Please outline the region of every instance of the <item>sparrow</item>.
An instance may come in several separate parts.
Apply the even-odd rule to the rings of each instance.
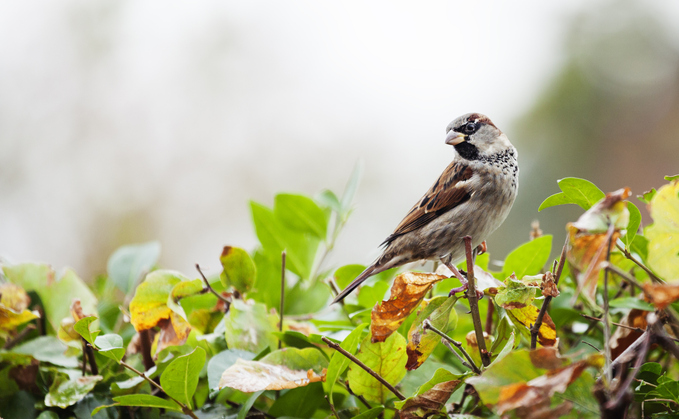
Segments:
[[[453,264],[465,257],[464,236],[472,236],[472,248],[476,248],[494,231],[501,225],[508,215],[517,195],[519,169],[517,159],[518,153],[507,137],[487,116],[477,113],[469,113],[455,119],[447,126],[445,143],[454,147],[454,159],[423,197],[415,204],[391,235],[387,237],[381,245],[384,249],[381,255],[342,291],[334,298],[333,303],[338,303],[368,278],[385,270],[419,260],[439,260],[451,270],[462,282],[463,278]],[[462,286],[458,291],[466,288],[464,281]]]

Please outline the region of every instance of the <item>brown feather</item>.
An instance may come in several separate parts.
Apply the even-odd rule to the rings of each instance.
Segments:
[[[460,183],[471,178],[473,174],[473,170],[465,163],[458,161],[450,164],[434,184],[418,203],[413,207],[391,235],[381,244],[387,246],[398,237],[421,227],[427,224],[441,215],[468,200],[471,196],[465,185],[460,185]]]

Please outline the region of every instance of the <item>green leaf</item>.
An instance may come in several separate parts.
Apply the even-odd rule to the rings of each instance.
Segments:
[[[384,411],[384,407],[375,407],[358,415],[353,417],[353,419],[374,419],[378,417]]]
[[[87,376],[74,379],[69,379],[67,375],[63,374],[58,374],[50,387],[49,393],[45,396],[45,405],[58,407],[62,408],[66,408],[76,403],[85,397],[94,387],[98,381],[102,380],[103,376]]]
[[[636,309],[653,312],[655,309],[653,305],[649,303],[634,297],[621,297],[612,300],[609,302],[609,306],[615,308],[619,308]]]
[[[650,203],[650,202],[657,192],[655,188],[643,193],[643,195],[637,195],[637,199],[638,199],[642,202],[647,204]]]
[[[351,207],[354,197],[359,185],[362,174],[362,164],[357,163],[352,173],[343,193],[341,201],[342,208],[345,215],[351,211]]]
[[[645,235],[648,240],[648,265],[663,278],[670,282],[677,282],[679,278],[679,181],[661,187],[650,203],[650,210],[654,223],[645,228]]]
[[[362,306],[368,308],[372,308],[376,303],[381,302],[384,298],[386,293],[390,288],[390,284],[384,281],[380,281],[370,285],[363,285],[360,289],[358,293],[358,303]]]
[[[498,287],[498,291],[494,298],[495,303],[499,306],[506,309],[521,308],[531,304],[531,303],[535,297],[536,290],[540,287],[528,286],[523,282],[517,280],[511,276],[508,276],[506,280],[504,281],[505,287]]]
[[[327,230],[327,218],[325,212],[311,199],[303,195],[283,194],[278,194],[274,199],[274,213],[277,218],[290,229],[312,234],[322,240],[326,238]]]
[[[219,382],[223,372],[236,362],[239,358],[247,360],[252,360],[256,356],[252,352],[235,349],[228,349],[223,351],[212,357],[208,363],[207,374],[208,372],[208,381],[210,389],[218,388]]]
[[[76,368],[79,366],[78,359],[74,356],[68,356],[64,354],[68,347],[57,338],[53,336],[42,336],[28,341],[13,349],[13,353],[26,354],[32,356],[39,361],[51,363],[60,366],[70,368]]]
[[[526,275],[535,275],[543,268],[549,257],[551,251],[552,239],[552,235],[544,235],[520,246],[511,252],[506,258],[503,269],[503,276],[507,277],[514,272],[519,280]]]
[[[94,316],[90,316],[81,319],[74,324],[74,330],[80,334],[85,340],[91,344],[94,344],[94,340],[100,332],[99,330],[91,331],[89,326],[98,319]]]
[[[200,373],[205,363],[206,352],[200,347],[197,347],[194,351],[189,354],[176,358],[165,370],[162,374],[160,379],[161,385],[168,395],[183,403],[191,408],[191,401],[197,387]]]
[[[276,254],[271,253],[258,249],[254,254],[253,259],[256,266],[256,278],[254,288],[248,293],[247,297],[259,302],[264,303],[267,307],[278,308],[280,305],[280,295],[281,273],[282,266],[280,253]],[[279,290],[279,292],[271,292],[275,289]]]
[[[418,368],[429,357],[441,340],[440,336],[434,332],[424,328],[424,321],[428,319],[433,326],[447,334],[449,321],[453,307],[457,300],[455,297],[441,296],[430,299],[425,308],[421,310],[409,329],[407,350],[408,360],[406,364],[406,369],[411,370]]]
[[[161,247],[159,242],[155,241],[141,244],[120,246],[110,257],[107,264],[107,268],[108,276],[119,289],[126,293],[134,289],[137,282],[152,270],[158,261],[160,255]]]
[[[323,397],[323,388],[321,383],[312,383],[308,385],[292,389],[288,391],[277,399],[267,413],[275,417],[312,418],[317,409],[322,405],[327,406],[327,404]]]
[[[679,174],[675,175],[669,175],[664,177],[664,179],[670,182],[675,181],[673,180],[679,179]]]
[[[372,343],[370,335],[366,336],[356,357],[391,384],[395,385],[402,380],[406,373],[405,366],[407,360],[405,339],[396,331],[383,342]],[[354,392],[364,396],[367,400],[384,404],[389,397],[393,397],[392,393],[378,381],[364,370],[353,363],[349,368],[347,377]]]
[[[114,360],[119,364],[125,354],[125,350],[122,337],[116,334],[106,334],[101,336],[97,336],[93,344],[99,349],[99,354]]]
[[[179,315],[188,322],[189,319],[181,303],[182,299],[198,295],[204,290],[204,282],[200,279],[195,279],[193,280],[185,280],[176,284],[172,289],[166,303],[171,310]],[[212,307],[214,307],[215,300],[212,300]]]
[[[317,200],[320,204],[329,208],[338,213],[342,213],[342,207],[339,199],[333,191],[327,189],[323,190],[317,198]]]
[[[563,192],[559,192],[546,198],[540,205],[538,209],[539,212],[547,208],[567,204],[573,204],[577,203],[571,199]]]
[[[659,398],[672,400],[679,405],[679,381],[667,381],[657,386],[657,388],[650,394],[656,394]]]
[[[231,286],[243,294],[247,293],[252,287],[256,277],[256,269],[255,264],[246,251],[238,247],[224,246],[220,259],[224,271],[220,275],[221,281],[225,288]]]
[[[351,264],[340,267],[336,270],[333,276],[339,288],[343,289],[352,281],[366,268],[364,265],[356,264]]]
[[[239,349],[257,353],[268,347],[277,348],[277,339],[270,333],[277,330],[276,324],[278,320],[276,316],[269,313],[266,306],[261,303],[250,304],[241,300],[234,300],[230,307],[229,313],[224,317],[225,333],[225,337],[228,347],[232,349]]]
[[[559,180],[558,184],[561,190],[575,203],[586,210],[588,209],[597,202],[605,197],[605,193],[601,191],[598,187],[591,182],[584,179],[570,177]]]
[[[116,402],[118,402],[117,406],[132,406],[149,407],[165,409],[177,411],[181,411],[180,406],[171,400],[162,399],[162,398],[146,394],[137,394],[135,395],[127,395],[115,397],[112,399]],[[91,413],[94,415],[96,410]]]
[[[242,406],[241,409],[238,414],[237,419],[245,419],[249,411],[258,397],[263,393],[263,391],[259,391],[252,394]]]
[[[47,410],[45,410],[39,415],[38,415],[36,419],[59,419],[59,417],[55,412]]]
[[[641,214],[638,208],[633,203],[628,201],[627,206],[629,213],[629,222],[627,227],[627,231],[623,239],[626,247],[628,250],[633,241],[637,234],[637,232],[641,223]]]
[[[349,366],[350,360],[340,353],[335,351],[330,360],[326,375],[326,379],[323,385],[325,391],[329,396],[331,404],[333,402],[333,389],[337,379],[345,370]],[[353,355],[356,353],[357,348],[362,332],[370,324],[366,323],[363,323],[357,327],[344,339],[340,345],[340,347]]]

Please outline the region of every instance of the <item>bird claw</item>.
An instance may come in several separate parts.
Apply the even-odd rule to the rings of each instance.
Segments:
[[[485,240],[476,248],[477,252],[477,255],[479,255],[483,254],[487,252],[487,245]]]
[[[468,288],[468,284],[463,284],[462,286],[451,289],[448,296],[451,297],[455,295],[456,293],[461,292],[463,293],[463,297],[466,297],[466,292]],[[479,300],[481,300],[484,296],[484,292],[480,290],[476,290],[477,298]]]

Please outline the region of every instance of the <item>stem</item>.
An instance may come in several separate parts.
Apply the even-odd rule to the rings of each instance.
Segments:
[[[485,330],[488,335],[492,334],[493,319],[494,309],[494,303],[491,297],[488,300],[488,306],[486,319],[485,326]]]
[[[553,296],[547,296],[544,301],[538,314],[535,324],[530,328],[531,334],[531,350],[536,349],[537,344],[537,340],[540,328],[542,324],[544,316],[546,313]],[[553,272],[555,272],[555,282],[557,286],[565,264],[566,254],[566,250],[568,242],[568,236],[565,242],[560,256],[558,265],[555,271],[553,266]]]
[[[467,280],[468,284],[467,293],[467,299],[468,299],[479,350],[482,362],[485,367],[490,366],[490,355],[487,350],[484,337],[482,325],[479,312],[478,301],[478,296],[476,292],[474,273],[474,258],[472,252],[472,238],[469,236],[465,236],[464,239],[466,252],[467,268]]]
[[[406,398],[404,395],[382,377],[351,354],[342,348],[337,344],[324,336],[322,339],[329,347],[339,352],[357,365],[359,366],[376,379],[388,389],[401,400],[405,400]]]
[[[616,243],[616,246],[625,256],[627,258],[633,262],[647,273],[651,279],[657,283],[664,283],[664,281],[658,277],[647,267],[640,261],[639,261],[626,249]]]
[[[280,309],[279,313],[280,317],[279,332],[283,331],[284,306],[285,289],[286,275],[285,277],[286,265],[286,253],[284,250],[281,254],[282,263],[281,276],[281,280],[280,303]],[[280,349],[282,345],[281,339],[279,337],[278,349]]]
[[[373,408],[372,407],[362,395],[358,395],[354,393],[352,389],[351,389],[347,380],[344,384],[343,384],[348,393],[355,397],[357,397],[369,410]],[[342,384],[341,381],[340,384]]]
[[[468,362],[468,367],[474,371],[477,375],[481,375],[481,371],[467,352],[466,352],[461,343],[454,340],[440,330],[433,326],[428,319],[425,319],[423,323],[423,328],[428,329],[434,332],[440,336],[446,341],[450,343],[456,347],[464,356]],[[462,362],[465,363],[464,359]],[[454,350],[454,352],[459,356]]]
[[[334,406],[330,401],[327,395],[324,396],[328,404],[329,405],[333,415],[335,418],[340,419],[340,418]]]
[[[225,303],[228,311],[229,307],[230,307],[231,301],[225,297],[215,291],[211,286],[207,278],[206,277],[203,273],[199,265],[200,264],[195,264],[196,268],[201,276],[208,290],[217,297],[217,298]]]
[[[611,361],[611,350],[610,345],[611,331],[609,313],[608,284],[609,271],[604,268],[604,288],[603,293],[604,311],[603,315],[604,323],[604,339],[605,361],[605,371],[608,384],[609,386],[612,381],[612,371],[610,367]],[[612,236],[615,230],[615,225],[611,223],[607,234],[606,262],[610,264],[610,257]]]
[[[94,351],[91,345],[83,338],[81,338],[83,342],[83,363],[85,363],[85,357],[88,361],[90,366],[90,372],[94,375],[99,375],[98,367],[94,355]]]
[[[139,332],[141,343],[141,350],[143,358],[143,362],[145,370],[151,369],[155,364],[151,356],[151,343],[150,332],[148,329],[140,331]]]
[[[165,392],[163,388],[157,383],[153,380],[148,377],[144,374],[125,362],[121,360],[119,364],[135,373],[139,376],[164,393],[173,401],[181,407],[184,414],[191,416],[194,419],[199,419],[194,413],[188,406],[177,400]]]
[[[20,332],[12,339],[5,342],[3,349],[7,350],[11,349],[23,340],[31,331],[36,329],[36,326],[32,324],[29,324]]]
[[[602,351],[600,349],[596,347],[592,344],[586,341],[582,340],[581,343],[585,344],[593,348],[594,349],[598,352]]]

